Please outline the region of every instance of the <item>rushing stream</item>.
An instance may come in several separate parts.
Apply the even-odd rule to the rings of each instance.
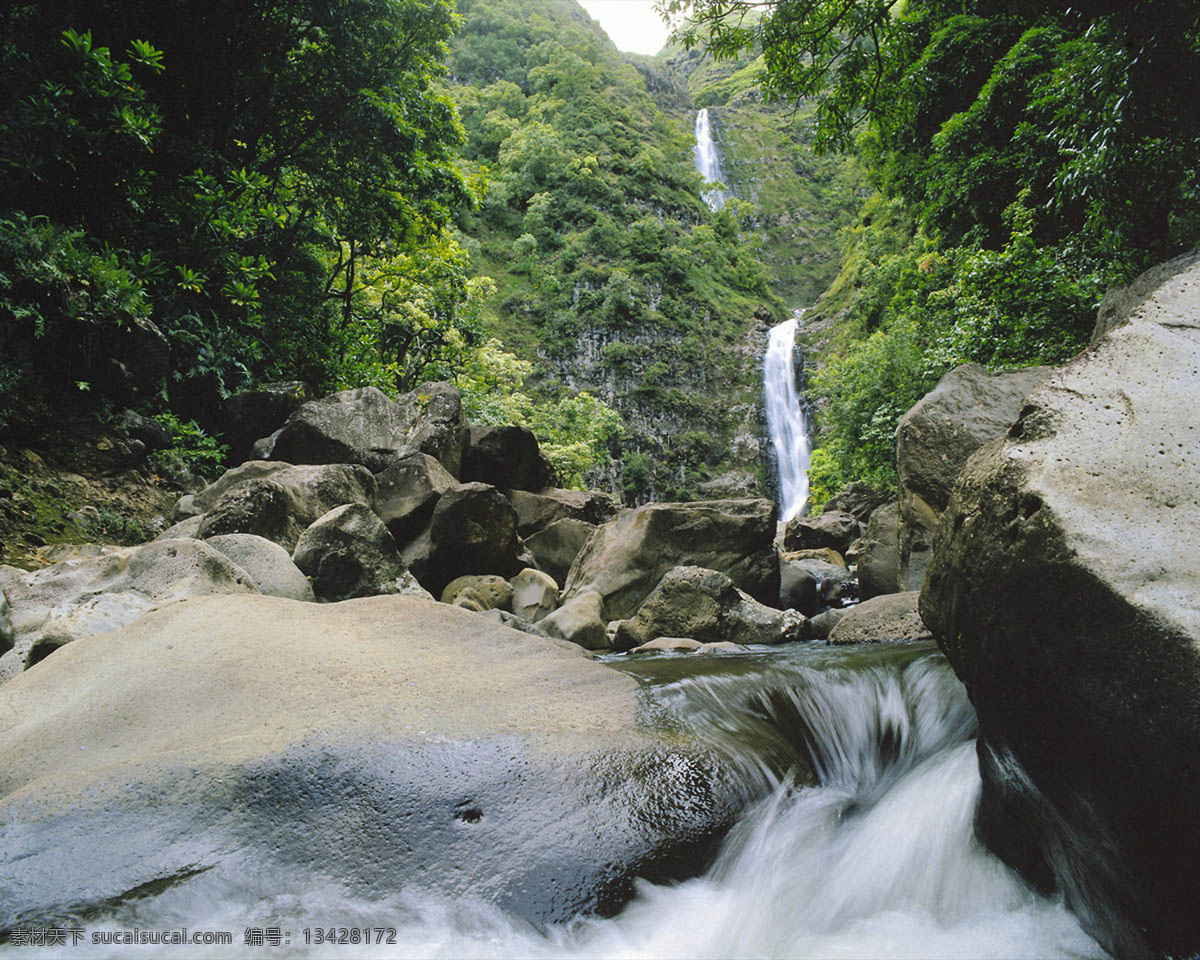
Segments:
[[[714,864],[703,876],[674,885],[642,884],[638,897],[612,919],[581,918],[541,931],[485,905],[453,901],[416,890],[366,902],[339,888],[291,878],[248,876],[235,885],[201,875],[154,896],[128,903],[101,925],[146,929],[235,930],[238,941],[221,956],[438,957],[1095,957],[1103,954],[1062,905],[1035,894],[974,840],[971,823],[979,792],[972,709],[941,656],[926,645],[843,650],[806,643],[741,655],[705,658],[666,656],[623,663],[643,681],[649,709],[685,726],[732,759],[751,790],[760,797],[727,838]],[[340,924],[398,928],[394,945],[243,947],[240,933],[247,926],[303,927],[303,917],[335,917]],[[178,948],[142,947],[138,957],[178,956]],[[72,956],[72,951],[41,948],[38,956]]]
[[[771,329],[764,361],[764,398],[769,437],[775,453],[778,474],[780,518],[785,521],[799,514],[804,508],[809,493],[808,470],[811,451],[809,428],[800,400],[794,369],[794,346],[796,330],[803,313],[800,309],[788,320]]]

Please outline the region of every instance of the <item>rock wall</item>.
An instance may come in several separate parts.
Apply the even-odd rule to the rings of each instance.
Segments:
[[[1200,431],[1200,257],[1179,259],[1109,300],[1125,304],[1104,318],[1108,333],[1029,396],[1008,435],[983,447],[969,459],[941,522],[920,609],[979,711],[983,794],[976,827],[991,848],[1043,886],[1058,886],[1105,946],[1117,956],[1190,955],[1200,949],[1200,811]]]

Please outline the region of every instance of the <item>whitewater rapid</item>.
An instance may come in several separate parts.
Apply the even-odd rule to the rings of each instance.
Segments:
[[[89,919],[90,928],[233,930],[236,946],[220,948],[221,957],[515,958],[802,957],[1100,957],[1103,953],[1059,902],[1041,897],[978,844],[971,828],[980,788],[975,755],[973,711],[940,654],[929,652],[867,660],[811,645],[795,650],[754,654],[730,661],[735,671],[654,683],[647,695],[717,749],[737,756],[745,782],[761,796],[727,838],[705,875],[676,885],[641,884],[637,898],[614,918],[586,917],[541,931],[486,904],[453,900],[414,888],[384,899],[364,899],[332,881],[318,882],[311,877],[247,873],[239,883],[197,876],[162,893],[126,904],[108,917]],[[297,930],[316,924],[396,929],[394,944],[305,945]],[[290,946],[244,947],[241,931],[274,926],[293,935]],[[140,947],[137,957],[180,956],[179,948]],[[88,956],[127,956],[128,947],[91,949]],[[78,951],[41,947],[38,956],[80,956]]]

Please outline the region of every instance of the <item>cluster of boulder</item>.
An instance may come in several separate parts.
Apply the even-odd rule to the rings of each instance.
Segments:
[[[588,650],[679,649],[729,650],[738,645],[824,637],[832,623],[815,615],[853,593],[850,571],[824,561],[776,551],[777,514],[770,500],[749,498],[647,506],[627,511],[605,492],[555,489],[551,466],[526,428],[468,425],[455,387],[435,382],[393,401],[376,388],[352,389],[307,402],[297,384],[280,384],[228,400],[231,444],[252,457],[174,505],[171,526],[150,543],[124,548],[88,544],[60,552],[54,564],[31,572],[0,566],[0,679],[10,679],[73,640],[119,629],[166,601],[210,595],[259,594],[297,601],[334,602],[379,595],[409,595],[456,605],[531,634],[572,642]]]

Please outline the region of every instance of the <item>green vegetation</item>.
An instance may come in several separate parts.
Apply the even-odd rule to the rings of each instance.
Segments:
[[[466,167],[489,184],[479,210],[458,216],[476,270],[496,280],[497,296],[482,318],[490,334],[532,366],[529,395],[541,403],[563,403],[581,391],[612,405],[624,418],[625,431],[610,465],[598,464],[590,479],[622,490],[629,500],[689,498],[697,484],[731,465],[730,444],[758,396],[758,375],[744,353],[764,318],[782,316],[784,306],[771,291],[772,278],[760,261],[753,207],[738,202],[713,215],[704,204],[692,159],[692,110],[664,111],[651,95],[643,72],[620,57],[599,29],[569,0],[460,0],[465,26],[451,48],[449,95],[459,104],[466,136]],[[578,438],[588,449],[612,433],[608,417],[599,416]],[[529,410],[530,421],[554,422]]]
[[[814,149],[815,106],[807,102],[794,107],[764,101],[759,84],[764,80],[766,64],[756,49],[724,62],[672,44],[657,59],[664,67],[685,77],[695,106],[708,107],[722,159],[723,171],[735,196],[755,204],[750,224],[762,241],[759,256],[772,276],[772,288],[790,307],[811,306],[834,279],[838,271],[839,231],[852,223],[867,189],[862,170],[851,156],[819,155]]]
[[[292,0],[259,4],[85,0],[52,11],[32,2],[7,5],[0,17],[0,380],[9,421],[73,405],[93,408],[135,400],[204,422],[220,395],[256,381],[297,376],[320,390],[363,378],[360,341],[368,335],[385,365],[396,363],[399,386],[419,377],[421,365],[441,358],[433,341],[448,339],[472,293],[448,228],[453,214],[471,204],[471,193],[454,155],[463,135],[452,104],[432,87],[456,20],[447,0],[363,0],[319,6]],[[435,263],[417,275],[409,266]]]
[[[1121,4],[916,0],[897,5],[883,0],[774,0],[766,5],[732,0],[698,0],[691,43],[703,39],[715,57],[729,59],[762,48],[764,68],[756,75],[767,99],[809,98],[817,147],[853,151],[867,169],[876,192],[846,237],[841,271],[816,312],[841,320],[837,347],[811,385],[823,408],[823,431],[811,474],[817,502],[849,480],[894,482],[892,435],[899,416],[953,365],[972,360],[996,368],[1063,361],[1086,343],[1103,290],[1200,241],[1200,117],[1191,101],[1200,70],[1200,8],[1187,0]]]

